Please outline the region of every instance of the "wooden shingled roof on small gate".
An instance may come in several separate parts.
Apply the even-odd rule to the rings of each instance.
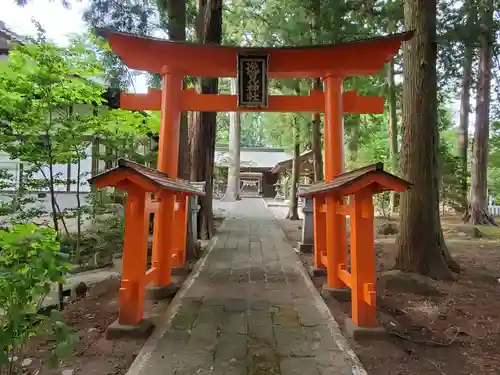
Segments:
[[[322,182],[314,184],[304,191],[298,196],[305,197],[321,194],[344,191],[356,184],[364,179],[375,176],[379,176],[382,181],[389,182],[393,186],[388,186],[384,183],[374,181],[373,184],[379,185],[380,191],[389,190],[404,191],[411,187],[411,183],[392,174],[384,171],[383,163],[375,163],[337,176],[329,183]]]
[[[167,174],[159,171],[155,169],[149,168],[135,162],[121,158],[118,161],[118,166],[95,176],[88,180],[90,184],[94,183],[104,178],[120,172],[126,171],[131,172],[144,179],[158,188],[176,192],[184,193],[188,195],[194,195],[203,196],[206,194],[199,189],[182,180],[169,178]]]

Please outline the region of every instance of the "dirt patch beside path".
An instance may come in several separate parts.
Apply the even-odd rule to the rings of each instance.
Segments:
[[[56,369],[49,367],[46,361],[50,354],[52,343],[41,336],[31,340],[25,354],[20,360],[26,359],[29,364],[23,367],[23,375],[122,375],[126,373],[147,340],[147,338],[139,339],[106,340],[105,335],[107,327],[118,318],[118,304],[117,300],[120,283],[119,279],[109,279],[99,284],[99,295],[89,296],[70,302],[62,313],[62,317],[76,339],[76,343],[73,348],[73,355]],[[157,326],[160,322],[171,300],[162,301],[158,303],[145,300],[145,317],[150,317]],[[214,225],[217,232],[225,217],[223,217],[214,218]],[[184,282],[185,276],[173,276],[174,281],[179,285]]]
[[[477,240],[451,230],[445,232],[452,255],[458,260],[463,270],[456,282],[439,282],[438,287],[443,292],[442,296],[425,297],[383,289],[377,286],[378,319],[384,327],[394,333],[388,341],[357,342],[350,340],[350,344],[366,368],[370,375],[457,375],[462,374],[473,375],[500,374],[500,246],[495,240],[481,238]],[[396,248],[394,244],[395,236],[377,236],[375,248],[377,277],[383,272],[390,269],[394,263]],[[300,239],[300,222],[292,222],[288,220],[279,220],[282,228],[290,241],[294,243]],[[350,303],[328,302],[329,308],[338,322],[342,322],[350,313]],[[306,268],[313,265],[312,255],[300,253],[300,257]],[[318,289],[325,283],[325,278],[313,278],[313,282]],[[446,228],[454,225],[445,221],[442,225]]]
[[[134,339],[106,340],[105,335],[106,328],[118,318],[118,306],[117,301],[119,286],[119,280],[106,280],[107,285],[100,285],[100,290],[105,290],[104,294],[94,297],[85,297],[70,303],[62,313],[63,319],[70,329],[77,340],[73,348],[73,355],[56,369],[51,368],[45,363],[50,353],[51,342],[40,337],[31,340],[26,356],[33,362],[27,368],[29,374],[46,375],[60,374],[111,375],[125,374],[147,339]],[[146,316],[153,316],[153,320],[158,318],[165,310],[170,301],[163,301],[159,304],[147,301],[145,305]]]

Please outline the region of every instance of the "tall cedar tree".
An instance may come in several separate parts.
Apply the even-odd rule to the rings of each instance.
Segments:
[[[402,194],[400,215],[401,221],[401,232],[398,241],[398,254],[395,267],[404,271],[422,274],[438,279],[453,279],[452,269],[457,270],[457,264],[452,261],[443,238],[439,215],[438,157],[438,145],[439,139],[437,119],[437,84],[436,61],[437,55],[436,32],[436,0],[404,0],[404,21],[406,30],[415,30],[414,38],[404,44],[403,59],[404,74],[403,91],[403,123],[402,172],[404,177],[414,184],[410,191]]]
[[[206,195],[200,200],[199,229],[201,239],[209,239],[214,233],[212,201],[213,197],[213,177],[216,131],[216,124],[217,112],[201,112],[193,116],[193,120],[190,125],[190,167],[191,181],[206,181]],[[197,0],[198,15],[197,30],[197,36],[202,43],[220,44],[222,39],[222,0]],[[218,94],[218,78],[201,78],[201,94]]]
[[[300,131],[298,122],[296,116],[292,116],[293,126],[293,155],[292,164],[291,187],[291,194],[289,206],[289,211],[286,218],[290,220],[299,220],[298,209],[298,205],[297,184],[299,183],[300,171]]]
[[[490,113],[491,89],[492,51],[495,34],[493,26],[493,0],[482,0],[480,3],[480,39],[476,105],[475,129],[473,151],[473,164],[471,178],[471,191],[468,212],[465,219],[475,225],[480,224],[490,224],[497,225],[492,216],[488,213],[487,190],[488,143],[489,133],[489,117]]]
[[[315,182],[323,180],[323,165],[321,141],[321,117],[320,113],[314,113],[312,116],[311,139],[313,155],[314,177]],[[312,44],[316,44],[318,43],[321,25],[321,0],[310,0],[311,24],[311,34]],[[322,84],[320,78],[314,78],[313,80],[311,90],[322,91]]]
[[[468,147],[469,143],[468,134],[470,106],[470,90],[472,81],[475,37],[474,39],[471,31],[477,19],[476,8],[473,0],[466,0],[463,5],[467,15],[467,34],[463,40],[464,54],[463,61],[460,100],[460,116],[459,129],[458,152],[461,164],[461,174],[460,189],[463,209],[467,217],[468,207],[468,184],[467,180],[468,160]]]
[[[157,0],[157,6],[160,16],[160,26],[168,32],[169,40],[178,41],[186,41],[186,0]],[[183,112],[181,115],[179,138],[178,173],[180,178],[187,180],[190,178],[188,130],[187,123],[187,113]],[[192,223],[190,215],[187,226],[186,251],[188,260],[197,258],[197,246],[194,240]]]

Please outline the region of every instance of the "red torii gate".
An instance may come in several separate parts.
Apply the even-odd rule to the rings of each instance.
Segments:
[[[151,90],[146,94],[121,94],[120,108],[132,110],[161,110],[161,122],[158,157],[158,170],[175,179],[178,175],[178,159],[180,115],[182,111],[263,111],[288,112],[324,112],[325,125],[324,129],[325,179],[328,183],[344,170],[344,138],[343,117],[345,113],[384,113],[383,97],[359,96],[356,91],[343,92],[343,81],[346,77],[372,75],[378,72],[399,50],[402,42],[409,39],[412,33],[403,33],[339,44],[305,47],[263,48],[252,48],[177,42],[100,29],[96,32],[108,40],[112,49],[129,68],[161,74],[163,78],[162,90]],[[171,284],[172,253],[184,254],[187,215],[180,209],[181,217],[174,215],[155,215],[153,247],[153,261],[159,272],[153,284],[161,290]],[[312,92],[307,96],[267,96],[267,77],[276,79],[285,78],[307,78],[322,77],[325,92]],[[238,77],[240,81],[240,96],[232,95],[201,94],[192,90],[184,90],[182,83],[185,76],[212,77]],[[326,246],[334,248],[327,253],[343,259],[347,256],[345,225],[345,218],[338,218],[329,228],[335,235],[335,241],[328,241]],[[152,211],[175,211],[174,202],[171,198],[150,206]],[[251,78],[242,66],[253,58],[261,70]],[[169,242],[160,231],[169,231],[174,240]],[[257,97],[249,94],[242,89],[259,91]],[[326,231],[326,221],[321,224]]]

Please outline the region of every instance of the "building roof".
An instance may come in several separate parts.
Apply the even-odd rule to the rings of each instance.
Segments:
[[[183,193],[187,195],[197,195],[202,196],[206,194],[199,189],[182,180],[169,178],[167,174],[159,171],[155,169],[149,168],[135,162],[121,158],[118,161],[118,166],[95,176],[87,180],[90,184],[94,183],[97,187],[112,186],[120,182],[129,178],[128,175],[121,173],[123,172],[127,172],[135,175],[146,181],[157,188]],[[136,184],[137,180],[131,180]],[[151,189],[150,191],[156,191]]]
[[[4,22],[0,20],[0,54],[7,54],[7,53],[11,48],[10,44],[9,42],[13,41],[17,42],[21,42],[22,38],[7,28]]]
[[[299,159],[300,164],[300,168],[302,172],[312,172],[308,169],[311,169],[313,164],[312,160],[313,156],[313,152],[311,149],[300,154]],[[293,165],[293,157],[292,157],[278,163],[272,168],[271,172],[274,174],[278,173],[283,172],[288,169],[291,169]]]
[[[402,192],[411,187],[411,183],[385,171],[383,163],[379,162],[348,172],[339,175],[331,181],[327,183],[321,182],[312,185],[303,192],[298,195],[304,197],[336,193],[340,193],[343,196],[350,195],[371,185],[372,194],[376,194],[388,190],[392,190]]]
[[[275,148],[240,148],[240,168],[271,169],[278,163],[292,157],[291,154],[283,149]],[[226,147],[216,147],[215,154],[215,165],[225,167],[229,165],[230,158],[229,149]]]

